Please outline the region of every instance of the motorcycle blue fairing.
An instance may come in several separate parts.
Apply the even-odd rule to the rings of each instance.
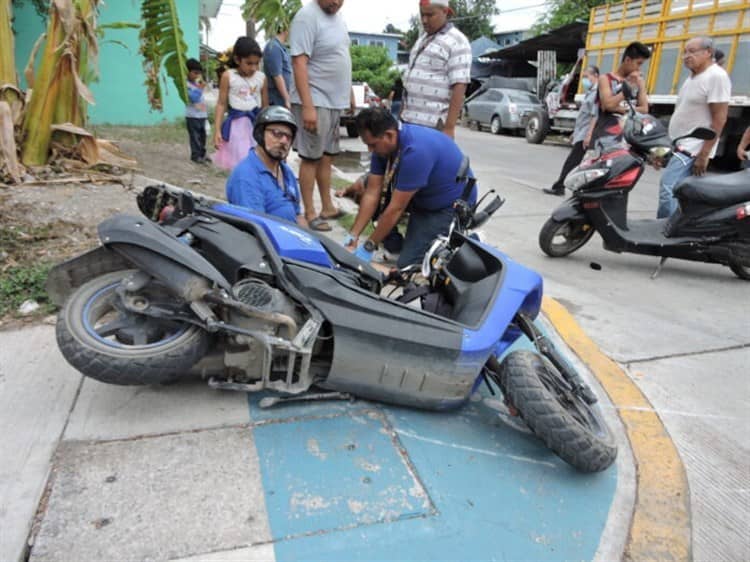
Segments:
[[[261,225],[280,257],[302,261],[324,267],[333,268],[334,264],[318,239],[292,223],[249,210],[249,209],[229,204],[222,203],[211,206],[214,210],[224,213]]]

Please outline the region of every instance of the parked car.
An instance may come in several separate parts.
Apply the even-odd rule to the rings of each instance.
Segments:
[[[479,93],[465,102],[464,111],[468,123],[477,125],[479,129],[487,126],[493,134],[498,134],[504,130],[517,131],[523,128],[522,117],[543,109],[542,102],[532,93],[524,90],[501,88],[490,88]]]
[[[347,135],[351,138],[358,136],[358,133],[355,120],[361,110],[370,107],[375,107],[381,104],[381,101],[366,82],[354,82],[352,85],[355,101],[355,108],[354,112],[346,111],[342,112],[340,119],[340,126],[346,127]]]
[[[583,59],[583,55],[581,55],[571,71],[560,80],[549,85],[544,100],[544,106],[542,110],[528,113],[522,120],[522,124],[525,128],[526,141],[533,144],[541,144],[550,132],[569,134],[573,132],[578,114],[579,104],[576,100],[576,95],[579,85]]]

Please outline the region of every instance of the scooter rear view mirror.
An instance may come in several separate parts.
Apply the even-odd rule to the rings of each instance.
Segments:
[[[679,141],[688,138],[693,138],[703,140],[711,140],[716,137],[716,133],[712,129],[704,127],[698,127],[686,135],[683,135],[674,139],[671,144],[676,145]]]
[[[703,140],[711,140],[716,137],[716,133],[712,129],[704,127],[699,127],[692,131],[689,136],[695,138]]]

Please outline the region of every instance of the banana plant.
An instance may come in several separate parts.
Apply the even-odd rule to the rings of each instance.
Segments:
[[[11,0],[0,0],[0,101],[4,101],[8,103],[15,118],[19,114],[22,101],[21,91],[18,88],[14,54],[14,39],[11,26],[11,18],[12,14],[11,5]]]
[[[143,65],[146,76],[146,83],[149,103],[153,109],[161,110],[163,106],[163,93],[160,80],[161,65],[172,79],[179,96],[184,103],[188,103],[186,58],[187,48],[179,21],[175,0],[142,0],[141,11],[143,25],[140,35],[141,46],[140,51],[144,58]]]
[[[302,6],[301,0],[245,0],[242,7],[242,15],[247,20],[252,20],[263,29],[267,38],[271,38],[275,36],[279,29],[287,29],[292,19],[296,13]]]
[[[84,126],[86,118],[86,103],[94,103],[93,96],[81,77],[92,63],[95,67],[98,49],[95,33],[98,0],[53,0],[50,4],[45,44],[41,63],[33,77],[32,96],[24,114],[23,129],[22,162],[29,167],[43,165],[47,162],[52,134],[52,125],[56,123],[71,123],[78,126]]]

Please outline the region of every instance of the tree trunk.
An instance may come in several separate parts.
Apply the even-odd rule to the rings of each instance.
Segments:
[[[246,21],[246,36],[255,39],[256,35],[255,21],[252,17]]]

